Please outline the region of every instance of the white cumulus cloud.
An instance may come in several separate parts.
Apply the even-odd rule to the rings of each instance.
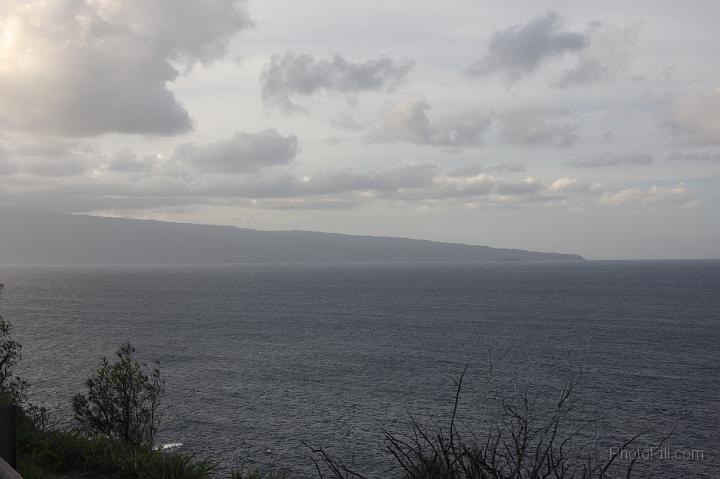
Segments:
[[[607,193],[601,197],[599,201],[604,204],[616,206],[625,205],[653,205],[672,204],[685,206],[694,204],[695,200],[687,188],[686,184],[681,182],[673,186],[665,187],[654,185],[647,189],[631,188],[624,189],[613,193]]]
[[[188,69],[197,63],[208,63],[223,56],[229,40],[238,31],[252,24],[242,0],[181,0],[171,1],[121,0],[4,0],[0,22],[0,122],[17,129],[64,135],[87,136],[112,132],[169,135],[191,130],[193,124],[189,113],[168,87],[179,76],[178,67]]]

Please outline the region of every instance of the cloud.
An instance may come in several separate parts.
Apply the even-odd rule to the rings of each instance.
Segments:
[[[618,27],[597,21],[591,22],[584,32],[563,30],[563,17],[555,11],[549,11],[523,24],[518,24],[494,33],[490,39],[486,55],[469,70],[470,76],[481,77],[500,73],[508,82],[513,83],[533,74],[551,60],[569,56],[573,58],[575,65],[561,74],[555,85],[559,87],[576,86],[595,82],[609,78],[627,67],[630,49],[636,42],[642,26],[641,21],[625,27]]]
[[[634,188],[623,189],[614,193],[607,193],[600,198],[600,203],[616,206],[629,205],[650,205],[671,204],[685,206],[694,204],[695,201],[684,183],[681,182],[674,186],[666,187],[659,187],[654,185],[645,190]]]
[[[155,158],[151,157],[146,157],[140,160],[134,151],[128,148],[123,148],[113,154],[109,161],[105,166],[108,170],[121,173],[137,172],[142,173],[151,171],[155,165]]]
[[[171,135],[191,130],[192,122],[189,114],[167,86],[179,76],[178,68],[189,69],[198,63],[208,63],[223,56],[230,38],[238,31],[251,25],[243,0],[179,0],[170,2],[137,0],[56,0],[51,2],[39,0],[10,0],[0,13],[0,31],[4,32],[0,50],[0,122],[16,129],[70,136],[89,136],[112,132],[160,135]]]
[[[93,171],[94,176],[87,179],[94,184],[104,184],[108,194],[115,187],[124,185],[131,189],[150,186],[161,193],[168,188],[175,190],[181,196],[190,191],[207,190],[207,194],[212,196],[210,190],[215,187],[219,191],[235,187],[238,183],[237,176],[260,178],[256,176],[261,171],[290,165],[299,153],[298,139],[294,134],[283,135],[272,129],[252,133],[238,132],[230,138],[202,144],[192,143],[179,144],[169,155],[158,154],[140,157],[131,148],[124,148],[107,157],[101,156],[96,159]],[[256,186],[262,188],[261,180]]]
[[[411,188],[429,187],[440,170],[437,165],[430,163],[418,163],[394,168],[378,173],[367,174],[369,173],[340,172],[316,175],[303,180],[302,192],[313,194],[321,194],[366,191],[381,192],[396,191]]]
[[[509,181],[494,175],[484,173],[461,175],[456,171],[446,172],[433,163],[418,163],[374,173],[336,173],[322,177],[307,179],[297,193],[306,196],[325,195],[329,194],[347,196],[349,192],[361,193],[357,200],[402,202],[415,206],[426,204],[444,204],[448,206],[477,205],[539,204],[562,200],[567,194],[588,192],[592,189],[578,184],[571,188],[559,188],[546,185],[540,180],[530,177],[521,180]]]
[[[347,130],[352,131],[356,131],[364,129],[364,125],[355,119],[352,114],[346,112],[331,118],[330,123],[335,128]]]
[[[708,162],[720,162],[720,153],[714,152],[689,152],[687,153],[673,153],[666,157],[666,161],[685,161]]]
[[[706,93],[683,95],[671,101],[665,112],[665,123],[670,129],[678,141],[688,144],[698,145],[711,144],[720,144],[720,85]]]
[[[474,206],[533,205],[554,203],[566,200],[569,194],[589,192],[589,188],[580,188],[579,184],[572,188],[559,188],[558,186],[564,179],[554,181],[549,185],[536,178],[530,177],[517,181],[510,181],[491,174],[482,173],[474,176],[462,177],[455,177],[448,175],[443,175],[435,180],[435,188],[424,193],[425,198],[440,202],[454,201],[459,205]]]
[[[339,55],[335,55],[330,59],[319,59],[307,54],[296,54],[288,52],[283,55],[273,55],[261,74],[260,80],[263,98],[266,103],[288,111],[302,110],[304,108],[296,103],[298,97],[306,97],[321,93],[355,94],[370,91],[392,90],[402,82],[413,68],[414,64],[412,60],[401,60],[397,61],[387,57],[382,57],[360,63],[349,61]]]
[[[284,136],[274,130],[270,129],[255,133],[236,133],[232,138],[203,145],[189,143],[178,146],[173,155],[173,160],[185,162],[201,170],[220,173],[241,173],[254,172],[269,167],[289,164],[299,153],[298,140],[295,135]]]
[[[605,80],[625,70],[629,64],[630,50],[636,43],[643,25],[643,22],[637,22],[625,27],[617,27],[599,22],[592,22],[586,35],[588,42],[587,47],[577,51],[577,62],[575,66],[561,74],[556,86],[563,87],[579,86]]]
[[[8,151],[1,146],[0,147],[0,176],[6,176],[14,174],[18,171],[16,165],[9,161],[8,162],[9,155]]]
[[[568,115],[564,111],[540,108],[528,108],[505,113],[499,116],[500,131],[499,136],[502,141],[514,146],[535,146],[539,145],[552,146],[563,148],[571,146],[581,139],[576,132],[577,126],[566,123],[557,123],[556,118]]]
[[[21,174],[34,177],[65,177],[82,175],[94,168],[102,160],[102,155],[93,146],[72,141],[55,139],[34,138],[30,140],[25,139],[13,145],[7,149],[0,150],[0,174],[8,175],[13,174]]]
[[[484,167],[480,165],[469,165],[450,170],[445,173],[447,176],[456,177],[476,176],[482,173],[504,172],[511,173],[522,172],[526,171],[526,165],[522,163],[502,163],[488,167]]]
[[[516,196],[525,197],[530,194],[534,198],[543,188],[542,182],[532,177],[529,177],[524,180],[519,182],[496,182],[495,190],[499,195],[506,196]]]
[[[484,76],[495,73],[502,73],[509,81],[515,81],[534,72],[545,60],[566,54],[583,50],[588,44],[588,38],[581,32],[562,31],[562,17],[556,12],[550,11],[533,19],[524,25],[514,25],[504,30],[494,33],[490,40],[487,53],[480,61],[471,68],[470,74],[474,76]]]
[[[510,173],[515,172],[523,172],[527,170],[527,165],[523,163],[503,163],[496,165],[492,166],[485,169],[486,172],[506,172]]]
[[[567,165],[576,168],[599,168],[625,165],[632,166],[647,166],[653,164],[653,157],[649,154],[624,154],[616,155],[609,153],[602,153],[582,158],[577,158],[568,162]]]
[[[384,114],[380,122],[369,135],[368,141],[382,143],[404,142],[427,145],[454,147],[471,147],[483,144],[483,136],[492,124],[493,114],[491,110],[470,110],[454,115],[446,117],[434,122],[428,117],[427,113],[431,108],[430,104],[424,99],[420,97],[413,97],[404,102],[393,104]]]
[[[30,176],[20,176],[0,181],[5,200],[38,208],[59,209],[72,212],[102,211],[107,212],[201,205],[232,205],[257,209],[294,209],[353,208],[374,203],[414,208],[425,207],[452,208],[456,207],[527,206],[565,201],[570,195],[595,191],[575,180],[563,178],[547,184],[535,178],[511,180],[489,173],[446,171],[434,163],[411,163],[374,171],[358,171],[352,170],[320,171],[304,176],[294,174],[290,167],[264,168],[265,161],[251,167],[231,167],[232,173],[217,174],[219,169],[227,170],[235,155],[223,155],[228,149],[236,152],[232,139],[192,148],[193,156],[176,155],[149,157],[139,160],[133,152],[125,150],[103,159],[103,163],[81,176],[68,177],[63,181],[42,181]],[[224,159],[210,168],[197,168],[196,159],[206,166],[206,161]]]
[[[337,177],[331,176],[319,184],[326,185],[333,184],[335,194],[345,194],[350,191],[360,192],[366,201],[388,201],[401,202],[416,206],[426,204],[443,204],[450,206],[506,205],[539,204],[562,200],[568,193],[585,192],[578,189],[568,189],[561,191],[547,186],[540,180],[530,177],[521,180],[509,181],[494,175],[483,173],[465,176],[461,176],[454,172],[446,172],[431,163],[422,163],[376,173],[348,175],[345,181],[338,181]],[[329,193],[328,189],[322,188],[310,181],[302,194]]]
[[[356,200],[347,200],[325,199],[314,200],[302,199],[255,199],[241,203],[243,207],[265,210],[283,210],[287,211],[300,210],[346,210],[353,209],[359,206],[360,202]]]
[[[602,189],[602,185],[599,183],[593,183],[591,184],[583,183],[574,178],[564,177],[557,179],[549,185],[548,190],[553,192],[578,193],[586,193],[597,192]]]
[[[326,145],[333,147],[331,146],[336,146],[344,142],[344,138],[338,136],[332,135],[330,136],[326,137],[321,141]]]

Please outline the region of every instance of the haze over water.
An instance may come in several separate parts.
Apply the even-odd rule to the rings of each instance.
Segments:
[[[469,363],[461,404],[462,418],[469,423],[481,413],[491,360],[495,381],[541,391],[559,387],[572,370],[583,370],[577,397],[585,409],[601,416],[607,437],[629,435],[651,426],[664,433],[676,428],[670,440],[672,447],[704,450],[704,461],[674,461],[635,466],[640,478],[647,469],[665,477],[709,477],[719,467],[720,366],[717,361],[720,335],[720,261],[593,262],[458,264],[442,263],[51,267],[0,267],[0,281],[7,285],[0,298],[0,312],[14,323],[16,337],[24,346],[20,373],[31,382],[31,395],[35,400],[69,414],[69,402],[102,355],[110,355],[121,342],[130,339],[142,359],[159,359],[168,384],[162,441],[184,443],[183,449],[216,458],[227,469],[236,465],[285,465],[302,474],[313,471],[303,440],[349,459],[353,453],[361,471],[380,478],[393,464],[382,451],[382,427],[405,431],[408,411],[422,418],[441,420],[452,405],[453,378]]]

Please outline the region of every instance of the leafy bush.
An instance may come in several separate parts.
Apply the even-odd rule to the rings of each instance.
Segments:
[[[164,382],[161,377],[159,366],[149,369],[147,365],[134,359],[135,349],[128,343],[124,343],[116,353],[117,361],[111,364],[107,358],[103,358],[100,365],[86,382],[87,392],[76,395],[72,402],[76,420],[83,431],[93,435],[102,435],[112,438],[119,439],[128,444],[151,446],[158,430],[161,417],[158,410],[164,391]]]
[[[17,376],[14,372],[14,367],[21,358],[21,353],[22,345],[14,339],[11,334],[11,323],[7,321],[0,314],[0,404],[7,404],[11,403],[20,404],[25,400],[26,383]]]
[[[25,479],[50,479],[71,477],[101,479],[203,479],[211,477],[217,466],[209,460],[198,460],[187,454],[155,450],[151,444],[158,429],[160,420],[158,409],[164,390],[164,384],[158,367],[151,369],[133,358],[135,351],[128,342],[117,351],[117,362],[111,364],[105,357],[87,382],[88,391],[73,398],[75,415],[82,429],[91,435],[49,427],[46,409],[30,404],[26,399],[26,383],[15,374],[14,369],[21,357],[22,345],[11,336],[11,324],[0,315],[0,404],[19,404],[16,435],[18,451],[18,470]]]

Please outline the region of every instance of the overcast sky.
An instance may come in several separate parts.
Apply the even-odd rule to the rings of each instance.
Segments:
[[[0,4],[0,203],[67,212],[231,225],[263,229],[297,229],[408,237],[584,254],[588,258],[720,258],[720,64],[718,60],[720,1],[639,1],[627,2],[429,0],[425,1],[271,0],[3,0]]]

